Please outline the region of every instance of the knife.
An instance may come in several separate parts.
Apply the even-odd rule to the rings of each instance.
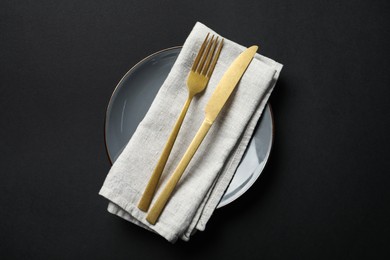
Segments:
[[[172,175],[167,182],[165,186],[147,215],[146,219],[150,224],[154,225],[159,217],[170,197],[175,187],[198,148],[215,120],[233,91],[252,60],[259,46],[252,46],[240,54],[233,62],[223,76],[209,100],[205,108],[205,118],[196,134]]]

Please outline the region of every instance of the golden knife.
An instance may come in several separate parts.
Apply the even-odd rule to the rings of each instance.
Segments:
[[[171,176],[154,204],[147,215],[146,220],[150,223],[154,225],[159,217],[176,185],[180,179],[185,170],[213,123],[226,102],[238,83],[254,56],[258,48],[257,46],[252,46],[240,54],[233,62],[223,76],[209,100],[205,108],[205,118],[202,124],[179,163],[174,172]]]

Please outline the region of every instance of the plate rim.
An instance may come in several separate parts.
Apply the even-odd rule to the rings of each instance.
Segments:
[[[122,83],[127,77],[131,73],[142,63],[146,60],[154,56],[164,52],[177,49],[181,49],[183,47],[179,45],[180,46],[175,46],[159,50],[145,57],[140,60],[135,64],[124,74],[115,87],[107,103],[103,125],[104,127],[103,135],[104,139],[104,143],[107,157],[112,167],[113,161],[108,150],[107,133],[107,121],[109,109],[112,100],[114,96],[117,92]],[[223,195],[215,208],[220,208],[225,206],[233,202],[246,193],[253,185],[257,180],[268,164],[274,146],[275,132],[275,128],[274,113],[271,105],[268,99],[264,109],[268,106],[270,111],[270,115],[272,128],[271,135],[271,142],[268,155],[260,173],[257,176],[251,185],[246,187],[246,189],[241,192],[239,196],[234,197],[233,199],[229,200],[225,203],[220,204],[223,198]],[[257,128],[260,120],[256,123],[255,129]],[[231,185],[229,184],[226,189]],[[248,144],[249,145],[251,141],[249,141]],[[252,135],[251,139],[254,137]]]
[[[179,49],[183,47],[181,46],[174,46],[157,51],[143,58],[131,67],[122,77],[113,90],[106,107],[105,115],[104,120],[104,141],[106,153],[108,158],[111,165],[113,164],[113,160],[110,156],[108,149],[107,140],[107,121],[109,109],[111,102],[118,89],[121,84],[130,73],[140,64],[151,57],[152,57],[161,53],[164,52],[175,49]]]
[[[221,198],[216,207],[217,209],[225,206],[233,202],[243,195],[251,188],[261,175],[264,170],[266,167],[270,158],[273,148],[274,145],[275,131],[274,116],[272,108],[269,102],[267,102],[264,108],[265,110],[267,106],[269,107],[271,123],[272,127],[271,136],[271,140],[268,154],[267,154],[264,165],[258,174],[256,170],[257,175],[254,179],[250,184],[251,185],[245,185],[243,189],[242,189],[233,196],[222,203],[221,202],[224,196],[224,194]],[[253,137],[253,135],[252,135],[245,149],[244,153],[249,146]],[[255,127],[255,129],[257,128],[260,122],[261,116]],[[230,185],[230,182],[226,189],[227,190]],[[231,180],[232,181],[234,177],[234,174]],[[264,111],[263,109],[262,116]],[[239,162],[238,167],[240,164]]]

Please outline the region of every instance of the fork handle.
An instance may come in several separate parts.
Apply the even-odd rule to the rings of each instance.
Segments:
[[[186,151],[175,170],[167,182],[164,188],[154,204],[147,215],[146,220],[150,223],[154,225],[159,217],[175,187],[195,153],[209,130],[212,124],[213,123],[207,120],[204,120],[201,126]]]
[[[146,212],[148,209],[152,200],[158,183],[165,166],[168,159],[177,136],[189,107],[193,97],[191,94],[187,99],[178,118],[163,150],[152,174],[142,196],[138,204],[138,208],[143,211]]]

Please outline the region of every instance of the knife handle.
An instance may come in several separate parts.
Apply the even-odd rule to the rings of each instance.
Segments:
[[[178,118],[163,150],[153,172],[138,204],[138,208],[143,211],[146,212],[148,209],[155,193],[156,188],[169,156],[181,126],[189,107],[192,100],[193,96],[190,95],[187,99]]]
[[[164,188],[160,194],[156,201],[150,210],[146,218],[148,222],[154,225],[159,217],[161,213],[169,199],[174,189],[181,177],[192,158],[206,135],[210,128],[212,124],[209,120],[204,120],[201,126],[186,151],[175,170],[167,182]]]

